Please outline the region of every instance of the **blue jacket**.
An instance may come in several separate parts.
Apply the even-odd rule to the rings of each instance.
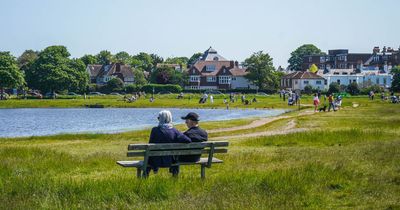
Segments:
[[[153,127],[151,131],[149,143],[156,143],[154,144],[161,143],[189,143],[191,142],[190,138],[186,136],[176,129],[174,128],[157,127]],[[155,171],[156,170],[160,167],[170,167],[174,160],[173,156],[165,156],[159,157],[155,156],[153,157],[149,157],[149,163],[152,167]]]

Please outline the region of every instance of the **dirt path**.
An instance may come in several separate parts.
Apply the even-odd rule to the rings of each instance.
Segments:
[[[298,132],[302,132],[308,130],[305,128],[295,128],[296,124],[294,120],[290,120],[285,126],[278,130],[268,131],[258,132],[246,134],[242,134],[229,136],[224,136],[211,138],[211,140],[224,140],[236,138],[244,138],[253,137],[264,136],[279,135],[293,133]]]
[[[276,117],[266,118],[262,118],[254,121],[247,125],[238,126],[227,128],[223,128],[211,130],[206,131],[209,133],[213,133],[224,132],[241,130],[255,128],[281,119],[293,118],[295,116],[278,116]],[[302,112],[297,115],[298,116],[302,116],[307,115],[314,114],[314,112],[306,111],[307,112]]]

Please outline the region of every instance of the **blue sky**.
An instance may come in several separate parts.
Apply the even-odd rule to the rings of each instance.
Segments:
[[[234,0],[204,0],[200,1],[180,0],[155,0],[151,1],[135,0],[0,0],[0,51],[9,51],[15,56],[19,56],[25,49],[41,50],[50,45],[65,45],[73,57],[80,57],[86,54],[96,54],[102,50],[108,50],[114,53],[125,51],[131,54],[142,52],[155,53],[165,58],[172,56],[190,56],[196,52],[204,52],[210,45],[228,59],[242,61],[254,52],[261,50],[268,53],[273,57],[275,66],[281,65],[285,67],[291,52],[299,46],[306,43],[313,43],[322,50],[345,48],[353,52],[371,52],[374,46],[389,46],[397,49],[400,45],[400,0],[281,0],[277,1],[255,0],[238,1]]]

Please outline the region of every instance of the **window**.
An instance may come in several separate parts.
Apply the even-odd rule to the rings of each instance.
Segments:
[[[190,82],[196,82],[200,81],[199,78],[200,80],[200,76],[195,75],[191,75],[190,78]]]
[[[346,72],[342,72],[342,75],[348,75],[348,73]]]
[[[356,80],[354,78],[353,83],[356,83]]]
[[[309,62],[312,62],[312,57],[310,55],[309,59]]]
[[[193,68],[192,73],[195,74],[195,70]]]
[[[386,85],[387,83],[387,82],[386,78],[383,78],[383,84]]]
[[[325,64],[320,64],[319,70],[320,69],[325,69]]]
[[[232,82],[233,81],[236,81],[236,77],[231,77]]]
[[[339,80],[337,80],[337,82],[340,86],[341,81]]]
[[[326,62],[325,61],[325,57],[321,56],[320,59],[320,63]]]
[[[214,61],[218,61],[220,59],[218,57],[214,57],[213,59]]]
[[[212,77],[207,77],[207,82],[216,82],[216,77],[214,76],[210,76]]]
[[[376,84],[379,84],[379,78],[376,78]]]
[[[308,80],[304,80],[304,82],[302,82],[306,85],[310,83],[309,82]]]
[[[296,86],[298,83],[298,81],[296,79],[295,82]]]
[[[321,80],[317,80],[316,83],[317,85],[321,85],[322,84]]]
[[[206,71],[215,71],[216,68],[215,65],[206,65]]]
[[[219,84],[230,84],[231,78],[230,76],[219,76]]]
[[[199,89],[199,87],[197,86],[190,86],[190,89]]]

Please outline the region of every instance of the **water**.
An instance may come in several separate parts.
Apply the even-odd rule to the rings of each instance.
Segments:
[[[25,109],[0,109],[0,137],[14,137],[50,135],[64,133],[114,133],[147,128],[152,127],[157,125],[157,118],[158,112],[162,110],[161,108],[116,108],[96,109],[74,108],[70,109],[56,108],[27,108]],[[185,123],[179,118],[191,111],[198,113],[201,121],[213,121],[237,119],[252,117],[275,116],[283,113],[286,111],[281,109],[267,110],[235,110],[213,109],[183,109],[169,108],[173,116],[173,124]]]

